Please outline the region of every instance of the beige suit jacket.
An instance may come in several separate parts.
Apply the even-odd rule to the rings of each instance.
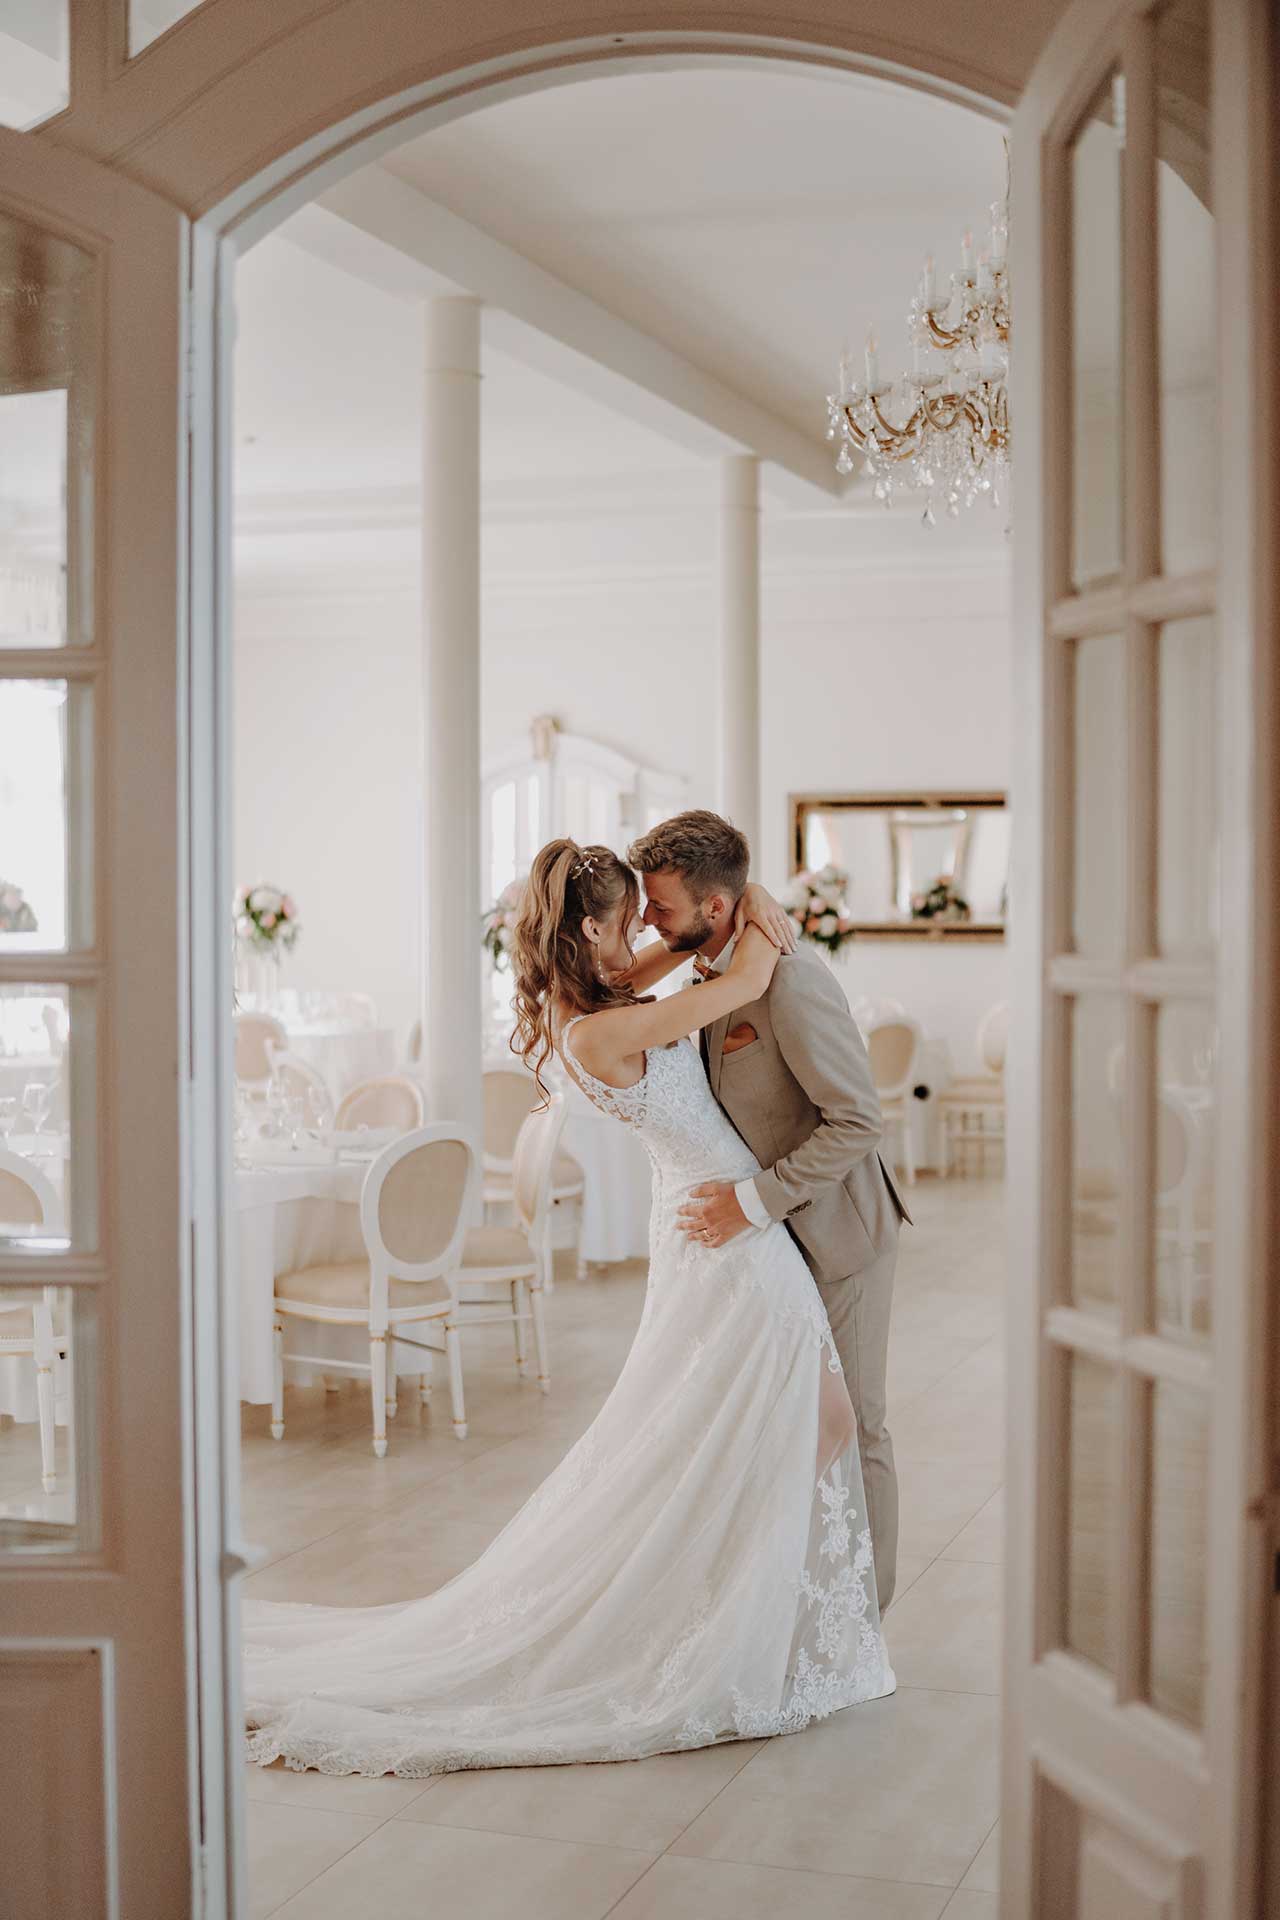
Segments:
[[[815,952],[805,947],[778,962],[767,994],[706,1029],[706,1066],[714,1094],[764,1169],[754,1184],[771,1219],[787,1222],[817,1280],[830,1282],[863,1270],[896,1244],[900,1221],[911,1219],[881,1154],[882,1119],[867,1052],[837,979]],[[757,1038],[725,1054],[724,1044],[728,1031],[753,1026]]]

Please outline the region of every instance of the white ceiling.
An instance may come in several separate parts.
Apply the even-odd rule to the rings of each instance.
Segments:
[[[958,265],[963,229],[981,222],[1005,183],[1002,132],[993,122],[962,108],[875,80],[739,65],[590,79],[481,110],[397,151],[383,164],[390,171],[635,322],[692,361],[816,434],[825,428],[824,400],[846,335],[860,342],[874,323],[888,352],[903,336],[904,315],[925,254],[935,252],[940,268]]]
[[[926,251],[935,251],[941,273],[957,261],[962,227],[980,222],[1004,181],[1001,131],[972,112],[875,81],[741,65],[579,81],[477,111],[399,150],[367,175],[395,177],[660,342],[694,370],[759,403],[826,454],[824,401],[842,342],[878,327],[884,364],[906,359],[904,312]],[[237,484],[245,495],[416,485],[420,424],[420,302],[436,286],[420,266],[402,271],[321,229],[322,215],[310,208],[246,255],[237,274]],[[705,462],[683,442],[485,343],[485,485],[501,492],[548,480],[685,472]],[[513,329],[492,327],[509,348]]]

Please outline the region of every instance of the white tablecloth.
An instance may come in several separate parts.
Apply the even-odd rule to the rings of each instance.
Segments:
[[[317,1160],[293,1166],[241,1168],[235,1172],[234,1195],[237,1228],[234,1271],[227,1276],[238,1292],[240,1371],[240,1398],[256,1404],[270,1403],[272,1387],[272,1336],[275,1276],[305,1265],[363,1259],[365,1252],[359,1221],[359,1198],[369,1161],[322,1162]],[[367,1361],[367,1341],[353,1330],[297,1321],[286,1345],[304,1344],[309,1353]],[[310,1378],[311,1369],[289,1369],[288,1378]]]
[[[394,1029],[360,1027],[351,1024],[286,1022],[289,1049],[316,1069],[324,1078],[335,1101],[360,1082],[396,1070],[396,1042]]]
[[[568,1085],[566,1092],[568,1114],[562,1139],[563,1148],[584,1168],[584,1191],[579,1258],[592,1263],[609,1263],[647,1256],[651,1199],[651,1171],[648,1156],[628,1128],[594,1108],[578,1088]]]

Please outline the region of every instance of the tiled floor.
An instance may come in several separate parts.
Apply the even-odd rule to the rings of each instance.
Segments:
[[[248,1769],[251,1882],[255,1920],[464,1920],[872,1920],[996,1920],[997,1708],[1001,1537],[1003,1208],[996,1181],[922,1181],[915,1191],[916,1228],[903,1236],[890,1366],[891,1416],[903,1492],[899,1593],[885,1625],[900,1688],[892,1699],[842,1713],[801,1735],[619,1765],[477,1772],[423,1782],[329,1778]],[[454,1442],[442,1406],[425,1416],[405,1392],[384,1462],[371,1455],[365,1388],[290,1393],[286,1440],[269,1440],[265,1408],[246,1411],[244,1442],[246,1529],[272,1556],[247,1584],[249,1594],[340,1604],[378,1603],[428,1591],[464,1567],[504,1523],[593,1416],[617,1372],[640,1313],[644,1270],[635,1265],[583,1283],[563,1276],[551,1301],[554,1389],[549,1401],[515,1378],[502,1329],[478,1329],[468,1341],[469,1439]]]

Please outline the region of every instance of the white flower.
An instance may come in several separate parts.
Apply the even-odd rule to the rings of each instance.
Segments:
[[[825,914],[829,909],[829,903],[823,894],[815,892],[810,899],[809,906],[809,912],[820,915]]]
[[[836,933],[838,926],[837,916],[831,912],[826,912],[819,920],[818,933],[824,937],[828,937]]]
[[[246,915],[241,915],[236,922],[236,935],[241,938],[248,938],[253,930],[253,921]]]
[[[795,877],[786,892],[785,903],[789,907],[798,909],[807,906],[809,895],[809,884],[806,875],[800,874]]]

